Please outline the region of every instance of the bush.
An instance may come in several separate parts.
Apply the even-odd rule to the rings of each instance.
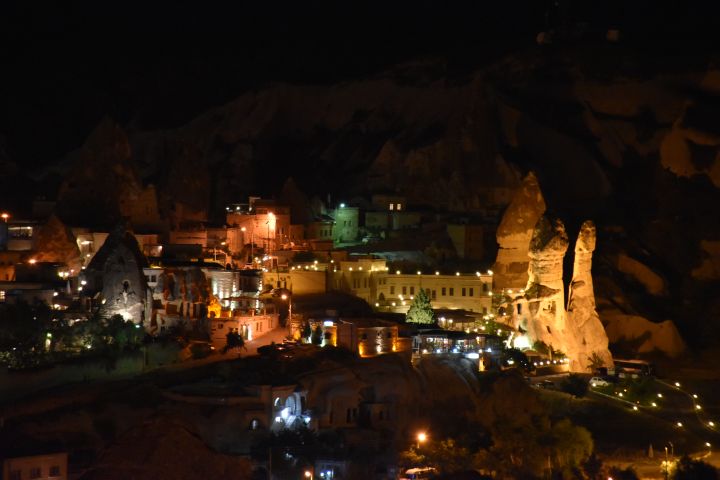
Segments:
[[[718,472],[716,468],[709,464],[700,460],[693,460],[685,454],[678,462],[674,472],[671,477],[674,480],[718,480]]]
[[[635,471],[632,467],[628,467],[624,469],[620,469],[619,467],[611,467],[609,471],[609,476],[616,480],[638,480],[639,478]]]

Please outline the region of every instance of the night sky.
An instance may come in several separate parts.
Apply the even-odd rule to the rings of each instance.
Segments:
[[[110,115],[126,128],[142,130],[180,125],[212,106],[225,102],[250,89],[275,81],[326,83],[365,76],[411,58],[442,56],[457,73],[497,59],[500,55],[532,45],[536,34],[560,15],[548,1],[515,0],[498,2],[387,1],[340,1],[319,0],[298,2],[233,2],[232,6],[184,1],[164,4],[121,2],[110,8],[103,2],[21,2],[4,5],[0,21],[0,60],[3,64],[0,94],[0,137],[11,160],[28,168],[54,161],[81,144],[103,115]],[[683,1],[641,1],[629,2],[569,1],[568,14],[599,38],[609,26],[620,25],[630,41],[680,52],[708,48],[718,15],[700,1],[694,10]],[[690,50],[677,45],[692,45]]]

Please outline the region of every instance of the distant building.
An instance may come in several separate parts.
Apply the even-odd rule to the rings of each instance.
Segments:
[[[263,250],[267,254],[280,249],[291,242],[291,235],[290,210],[288,206],[277,204],[271,200],[264,200],[256,198],[251,198],[249,204],[238,204],[226,207],[226,222],[229,227],[236,228],[237,235],[241,235],[242,241],[233,240],[234,244],[246,245],[250,243]]]
[[[354,261],[339,262],[339,269],[333,273],[332,288],[351,293],[363,299],[372,305],[396,311],[407,311],[414,296],[421,289],[425,290],[435,309],[459,309],[486,314],[491,313],[492,303],[492,274],[477,272],[470,274],[457,273],[453,274],[429,273],[390,272],[384,260],[372,259],[362,259]]]
[[[284,288],[290,290],[293,294],[298,295],[318,293],[324,293],[328,291],[328,273],[325,268],[303,268],[299,266],[284,272],[275,272],[271,271],[263,273],[263,284],[265,288]]]
[[[335,243],[346,243],[358,241],[359,231],[359,211],[358,207],[351,207],[341,203],[335,210],[334,214],[335,224],[333,228],[333,239]]]
[[[227,342],[227,336],[232,330],[238,333],[246,340],[254,340],[268,333],[274,329],[279,325],[279,318],[278,314],[241,314],[233,315],[229,311],[222,314],[228,313],[227,317],[224,316],[208,319],[208,333],[213,346],[217,349],[223,348]]]
[[[68,480],[68,457],[67,453],[55,453],[49,454],[10,458],[4,458],[3,465],[2,478],[8,480],[25,480],[29,479],[40,480]]]

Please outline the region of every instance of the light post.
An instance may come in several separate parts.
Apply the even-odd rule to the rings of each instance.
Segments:
[[[251,233],[251,261],[254,267],[254,224],[253,222],[253,227]],[[246,227],[242,227],[241,230],[243,233],[243,244],[245,243],[245,239],[244,235],[247,230]]]
[[[305,478],[310,479],[308,480],[313,480],[313,475],[311,471],[309,470],[305,470],[304,474]]]
[[[6,224],[7,223],[10,216],[7,212],[3,212],[0,216],[3,220]]]
[[[427,436],[426,432],[422,431],[417,434],[417,449],[419,450],[421,446],[421,444],[425,443],[427,440]]]

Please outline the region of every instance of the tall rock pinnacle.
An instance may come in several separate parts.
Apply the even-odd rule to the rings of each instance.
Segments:
[[[523,288],[528,280],[528,249],[536,224],[547,208],[536,176],[531,171],[523,181],[505,212],[498,228],[496,236],[499,247],[496,261],[493,267],[495,288],[502,289],[506,288],[517,289]]]

